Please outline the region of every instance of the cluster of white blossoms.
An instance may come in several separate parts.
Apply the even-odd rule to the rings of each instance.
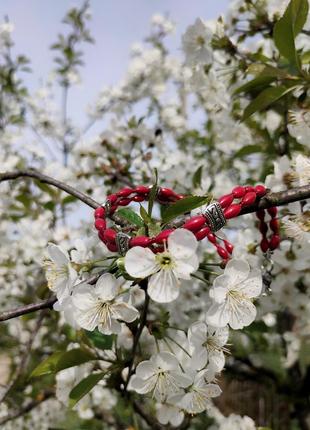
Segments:
[[[239,329],[252,323],[256,315],[253,299],[259,296],[262,288],[261,272],[257,269],[250,271],[249,264],[242,260],[232,259],[226,266],[224,274],[215,278],[208,300],[209,305],[203,320],[192,323],[187,329],[187,336],[170,336],[156,344],[158,349],[148,360],[138,363],[133,375],[129,375],[128,388],[140,394],[148,394],[158,402],[157,415],[160,422],[165,423],[169,422],[175,425],[183,420],[184,413],[195,414],[208,410],[212,404],[211,399],[220,395],[221,389],[215,382],[218,374],[224,369],[229,331],[228,325],[234,329]],[[164,251],[156,254],[147,248],[133,247],[126,253],[123,264],[126,272],[134,281],[128,281],[121,276],[117,278],[112,273],[105,273],[99,276],[94,285],[88,284],[84,277],[82,268],[87,266],[87,262],[79,261],[79,268],[77,263],[70,261],[69,255],[58,246],[53,244],[48,245],[48,258],[44,260],[49,287],[55,292],[58,299],[57,310],[63,311],[66,321],[75,327],[80,327],[89,331],[97,329],[105,335],[125,333],[127,324],[141,318],[138,310],[133,304],[135,300],[130,292],[132,285],[147,279],[146,292],[154,303],[152,307],[156,315],[156,303],[165,305],[175,301],[190,287],[191,276],[199,269],[198,242],[193,233],[181,228],[176,230],[169,236]],[[73,256],[76,261],[79,257],[73,249]]]

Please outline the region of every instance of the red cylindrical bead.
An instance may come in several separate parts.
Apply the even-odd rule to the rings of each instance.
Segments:
[[[245,191],[246,193],[251,192],[255,192],[255,187],[253,186],[248,186],[244,187],[245,189]]]
[[[232,254],[234,248],[232,244],[229,242],[225,240],[224,239],[224,244],[227,251],[231,254]]]
[[[152,241],[154,243],[160,244],[161,243],[168,238],[171,233],[174,232],[174,229],[166,229],[157,235]]]
[[[116,205],[112,205],[109,212],[109,215],[111,215],[117,210],[118,206]]]
[[[262,185],[256,185],[255,187],[255,191],[257,195],[257,196],[261,197],[265,195],[266,193],[266,187]]]
[[[95,221],[95,228],[98,230],[104,230],[106,227],[106,221],[104,219],[98,218]]]
[[[267,251],[269,248],[269,242],[266,237],[264,237],[261,242],[260,245],[261,249],[263,252],[267,252]]]
[[[145,200],[145,197],[141,195],[135,195],[132,199],[132,201],[137,202],[141,202]]]
[[[150,192],[150,188],[145,186],[138,186],[134,189],[134,193],[135,192],[139,194],[148,194]]]
[[[164,250],[165,250],[163,246],[158,247],[152,249],[152,250],[155,254],[164,252]]]
[[[255,201],[257,196],[255,192],[247,192],[242,199],[241,204],[243,206],[247,206],[253,204]]]
[[[207,236],[208,239],[211,243],[216,244],[216,237],[213,233],[209,233]]]
[[[105,208],[100,206],[101,207],[96,208],[94,212],[94,217],[97,218],[104,218],[105,216]]]
[[[116,237],[116,233],[117,234],[115,230],[111,229],[106,229],[103,234],[104,239],[109,242],[114,242]]]
[[[274,219],[271,219],[269,224],[271,229],[273,232],[278,233],[279,231],[279,220],[276,218],[272,218]]]
[[[275,218],[277,216],[277,212],[278,212],[276,207],[270,207],[272,208],[268,208],[267,210],[269,214],[272,218]]]
[[[226,219],[230,219],[235,217],[240,214],[241,209],[241,205],[239,204],[233,204],[224,210],[224,215]]]
[[[113,252],[117,252],[118,251],[117,247],[115,243],[108,242],[106,245],[109,250],[109,251]]]
[[[177,195],[174,191],[168,188],[159,188],[158,194],[158,198],[161,200],[175,200],[177,196]]]
[[[219,246],[217,246],[217,252],[220,257],[224,259],[228,259],[229,257],[228,253],[227,252],[223,247]]]
[[[200,229],[206,222],[206,218],[202,215],[198,215],[193,217],[184,223],[183,228],[192,231],[196,231]]]
[[[118,203],[118,205],[123,206],[127,206],[130,202],[131,204],[131,199],[129,198],[121,198]]]
[[[122,189],[116,194],[120,197],[128,197],[134,190],[131,188],[124,188]]]
[[[207,227],[204,227],[195,233],[195,237],[196,235],[197,240],[199,240],[199,241],[204,239],[210,232],[210,228],[206,226]]]
[[[149,246],[152,242],[152,239],[146,236],[138,236],[130,239],[129,244],[129,245],[131,248],[136,246],[145,247]]]
[[[269,248],[272,250],[276,249],[279,245],[280,241],[280,236],[274,234],[271,238],[269,244]]]
[[[265,212],[263,209],[258,211],[257,210],[256,215],[259,220],[263,221],[265,217]]]
[[[108,201],[109,200],[112,205],[118,200],[118,196],[116,194],[112,194],[108,196],[107,197]]]
[[[236,186],[238,187],[235,187],[232,191],[233,196],[236,198],[242,198],[245,194],[245,188],[241,186]]]
[[[102,230],[98,232],[98,236],[101,241],[105,243],[107,242],[105,238],[104,237],[104,230]]]
[[[218,200],[218,201],[221,206],[223,209],[227,207],[233,202],[234,198],[233,194],[228,194],[223,196]]]
[[[259,224],[259,231],[263,234],[261,235],[265,235],[267,233],[268,229],[268,225],[263,221],[262,220]]]

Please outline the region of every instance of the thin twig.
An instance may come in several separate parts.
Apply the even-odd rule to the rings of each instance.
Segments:
[[[128,374],[127,379],[124,385],[124,391],[126,391],[128,384],[133,372],[133,369],[135,358],[136,353],[142,331],[146,324],[147,318],[148,309],[150,298],[148,294],[146,288],[145,291],[145,299],[143,308],[141,312],[140,321],[140,323],[134,337],[133,345],[131,353],[131,357],[130,362],[128,368]]]
[[[56,296],[52,296],[52,297],[40,302],[27,305],[16,308],[12,310],[7,311],[1,314],[0,315],[0,322],[1,322],[17,317],[40,310],[49,308],[52,309],[57,300]],[[102,271],[88,279],[82,281],[75,285],[75,287],[82,284],[86,283],[91,285],[95,284],[98,279],[102,274]]]
[[[0,173],[0,182],[17,179],[22,177],[26,177],[36,179],[43,183],[45,183],[56,187],[75,197],[89,206],[95,209],[101,205],[90,197],[73,187],[61,181],[55,179],[47,175],[41,173],[34,169],[29,169],[10,172]]]
[[[38,398],[34,400],[17,410],[9,412],[9,414],[4,417],[0,419],[0,426],[1,426],[9,421],[16,419],[28,413],[35,408],[45,401],[52,397],[55,393],[51,391],[46,391],[36,397]]]

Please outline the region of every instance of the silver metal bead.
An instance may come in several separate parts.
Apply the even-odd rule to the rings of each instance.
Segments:
[[[226,223],[226,219],[220,204],[218,202],[214,202],[206,207],[203,211],[203,215],[207,218],[209,226],[211,230],[211,231],[215,232],[219,230],[223,227],[224,227]]]
[[[123,256],[126,254],[129,249],[129,242],[131,238],[132,237],[127,234],[122,232],[118,232],[116,236],[116,245],[119,253]]]
[[[107,217],[110,213],[111,208],[112,204],[111,206],[111,202],[110,200],[106,200],[103,206],[105,209],[105,213]]]

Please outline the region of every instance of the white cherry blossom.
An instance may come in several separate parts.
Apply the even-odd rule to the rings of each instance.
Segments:
[[[135,391],[140,394],[145,394],[151,392],[153,397],[157,400],[163,402],[169,396],[179,393],[181,389],[186,387],[191,384],[191,379],[186,375],[181,372],[179,363],[175,356],[168,352],[162,352],[152,356],[149,360],[143,361],[137,366],[135,375],[132,376],[129,383],[128,388]]]
[[[67,252],[63,250],[60,246],[50,243],[47,248],[48,257],[44,258],[43,263],[45,270],[45,275],[48,282],[48,286],[51,290],[55,292],[58,300],[61,303],[64,299],[70,295],[72,288],[74,284],[77,279],[77,273],[71,264],[70,259]]]
[[[188,27],[186,33],[183,35],[182,40],[183,49],[186,55],[186,60],[189,65],[195,66],[199,63],[206,64],[211,64],[213,57],[213,52],[211,46],[212,36],[212,32],[200,18],[197,18],[194,24]]]
[[[84,284],[78,287],[73,291],[72,300],[75,318],[78,324],[83,328],[92,331],[97,327],[99,331],[105,334],[118,333],[121,331],[121,324],[118,320],[128,322],[132,322],[138,317],[139,313],[137,309],[121,300],[119,283],[113,275],[106,273],[99,278],[95,286]]]
[[[212,405],[211,398],[219,396],[222,392],[220,388],[217,384],[208,383],[207,376],[207,372],[203,370],[203,371],[197,373],[194,377],[192,383],[187,392],[181,399],[177,405],[187,412],[191,414],[195,414],[200,413],[208,409]]]
[[[154,254],[149,248],[135,247],[129,250],[125,257],[125,268],[128,274],[135,278],[145,278],[150,276],[148,283],[148,293],[153,300],[160,303],[167,303],[173,301],[178,297],[180,288],[180,283],[179,279],[190,279],[190,274],[198,269],[199,262],[196,253],[198,243],[193,233],[184,229],[177,229],[168,237],[168,247],[163,253]]]
[[[222,328],[216,328],[209,326],[204,322],[199,321],[191,325],[188,331],[188,339],[192,356],[192,360],[193,364],[196,369],[202,369],[208,362],[210,368],[216,372],[220,372],[223,368],[225,364],[225,359],[224,352],[229,351],[224,346],[228,340],[229,330],[227,326]]]
[[[262,278],[260,270],[256,269],[250,272],[250,267],[248,263],[242,260],[232,259],[226,266],[224,274],[217,277],[214,282],[213,286],[210,291],[210,296],[213,302],[207,313],[206,319],[207,323],[215,327],[225,327],[228,323],[232,329],[240,329],[251,324],[254,320],[256,316],[256,308],[253,303],[252,299],[260,295],[262,288]]]

